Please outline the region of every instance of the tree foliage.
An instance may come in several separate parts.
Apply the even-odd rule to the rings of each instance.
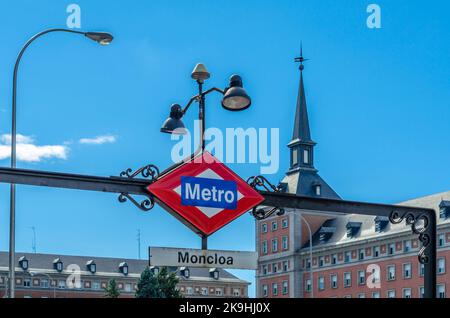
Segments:
[[[105,297],[112,298],[118,298],[120,295],[115,279],[111,279],[108,283],[107,287],[105,289]]]
[[[137,298],[182,298],[182,295],[176,287],[179,281],[177,277],[175,272],[169,273],[167,267],[163,267],[156,275],[147,267],[142,273],[137,285],[137,290],[135,296]]]

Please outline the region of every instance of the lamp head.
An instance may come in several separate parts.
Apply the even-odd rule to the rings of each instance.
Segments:
[[[238,75],[232,75],[230,79],[230,83],[229,87],[225,91],[224,96],[222,100],[222,105],[225,109],[233,111],[238,111],[243,110],[247,108],[251,105],[251,99],[243,88],[242,78]]]
[[[101,45],[105,46],[110,44],[112,42],[113,38],[113,37],[110,33],[102,32],[87,32],[86,31],[85,36],[94,41],[95,41]]]
[[[171,107],[170,115],[169,116],[165,121],[162,126],[160,130],[161,132],[173,134],[186,134],[186,130],[184,125],[181,119],[183,115],[182,107],[178,104],[173,104]]]
[[[194,69],[191,74],[191,77],[200,83],[202,83],[211,76],[210,75],[210,74],[203,63],[198,63],[194,68]]]

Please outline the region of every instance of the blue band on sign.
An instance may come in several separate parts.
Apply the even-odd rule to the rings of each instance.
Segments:
[[[187,206],[194,206],[207,207],[220,208],[234,210],[237,206],[237,186],[236,182],[232,181],[216,179],[182,176],[181,179],[181,204]]]

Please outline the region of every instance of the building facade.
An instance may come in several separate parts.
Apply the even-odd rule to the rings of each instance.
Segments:
[[[400,298],[423,297],[423,266],[419,264],[417,256],[420,246],[417,236],[412,235],[411,228],[404,223],[392,225],[387,218],[359,215],[347,215],[287,209],[285,214],[256,222],[256,249],[259,255],[256,276],[256,297],[287,298],[322,297],[384,298],[393,297]],[[295,59],[300,63],[300,79],[292,139],[288,146],[290,150],[290,167],[281,183],[283,191],[304,196],[335,199],[340,199],[339,195],[319,175],[314,165],[314,148],[316,144],[311,138],[303,77],[303,57]],[[437,295],[442,298],[448,297],[446,291],[450,286],[450,277],[445,267],[450,254],[450,191],[399,203],[403,205],[432,208],[439,212],[438,226]]]
[[[148,265],[148,261],[128,259],[42,254],[26,253],[17,253],[16,272],[16,298],[99,298],[105,296],[105,289],[110,280],[115,279],[121,297],[128,298],[134,297],[138,280],[142,272]],[[169,268],[177,273],[179,280],[178,288],[184,296],[188,298],[206,297],[247,298],[249,282],[240,279],[225,270],[220,269],[192,268],[184,267],[180,268]],[[8,253],[0,251],[0,297],[5,297],[7,290],[8,264]],[[158,267],[151,267],[151,271],[158,271]]]

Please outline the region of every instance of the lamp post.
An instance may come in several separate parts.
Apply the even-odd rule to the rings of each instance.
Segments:
[[[196,81],[198,85],[198,94],[192,97],[183,109],[178,103],[171,106],[170,115],[163,124],[161,128],[161,132],[173,134],[186,134],[185,126],[181,119],[186,113],[189,108],[194,101],[199,104],[199,111],[198,115],[200,131],[200,143],[195,152],[191,155],[191,159],[205,150],[205,141],[204,137],[205,129],[205,96],[212,92],[220,92],[223,96],[221,104],[223,108],[232,111],[240,111],[248,108],[251,104],[251,99],[243,88],[242,78],[238,75],[232,75],[230,78],[229,86],[223,90],[216,87],[203,91],[203,87],[204,81],[208,79],[210,75],[204,64],[198,63],[191,74],[192,79]],[[207,236],[202,236],[202,249],[207,249]],[[165,170],[161,175],[170,171],[175,165]]]
[[[53,279],[52,279],[50,275],[46,273],[43,273],[32,271],[28,273],[31,275],[29,276],[34,277],[39,275],[46,276],[49,280],[49,285],[51,288],[51,283]],[[53,287],[53,298],[56,298],[56,285],[57,283],[55,279],[55,283]]]
[[[22,48],[17,57],[14,68],[13,77],[12,106],[12,119],[11,142],[11,168],[16,168],[16,108],[17,86],[17,78],[19,66],[22,56],[30,44],[38,38],[48,33],[57,32],[64,32],[82,35],[102,45],[107,45],[111,43],[114,37],[111,34],[103,32],[85,32],[68,29],[51,28],[53,29],[48,29],[36,34],[29,39]],[[10,224],[9,247],[9,297],[14,299],[15,293],[15,283],[14,285],[15,277],[15,184],[11,183],[10,188]]]
[[[300,214],[300,218],[303,220],[307,227],[309,232],[309,248],[310,266],[310,272],[309,274],[311,282],[311,289],[310,298],[314,298],[313,293],[313,280],[314,282],[313,275],[312,256],[313,256],[312,247],[312,233],[311,228],[308,221],[307,220],[302,214]]]

